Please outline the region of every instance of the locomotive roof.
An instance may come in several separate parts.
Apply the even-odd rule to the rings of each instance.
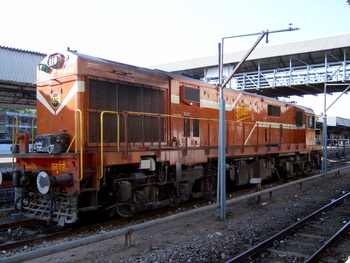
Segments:
[[[105,63],[115,65],[129,67],[138,70],[151,73],[169,77],[169,78],[180,77],[185,79],[194,80],[199,82],[204,83],[207,85],[213,85],[204,81],[194,78],[190,76],[182,75],[166,71],[159,69],[153,69],[142,67],[137,66],[119,62],[114,61],[85,54],[77,52],[72,50],[67,51],[79,57],[97,62],[101,63]]]
[[[151,69],[143,67],[136,66],[124,63],[114,61],[106,59],[85,54],[76,52],[76,51],[69,50],[67,51],[79,57],[97,62],[101,63],[105,63],[113,65],[129,67],[129,68],[133,68],[133,69],[147,72],[155,74],[163,75],[164,76],[165,75],[169,77],[172,77],[176,75],[172,73],[160,70],[155,69]]]
[[[215,86],[204,81],[200,80],[187,76],[177,74],[161,70],[155,69],[151,69],[127,64],[106,59],[101,58],[88,55],[76,52],[76,51],[69,50],[67,51],[79,57],[97,62],[101,63],[105,63],[115,65],[129,67],[134,68],[134,69],[164,76],[164,75],[170,78],[178,77],[193,80],[204,83],[207,85]],[[267,99],[276,101],[277,102],[282,102],[299,108],[310,114],[314,114],[314,111],[311,109],[297,104],[281,101],[277,99],[265,96],[259,94],[255,94],[243,91],[235,91],[246,94],[251,96],[255,96]]]

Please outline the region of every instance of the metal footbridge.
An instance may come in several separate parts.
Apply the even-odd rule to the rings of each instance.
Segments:
[[[284,68],[261,70],[236,74],[229,83],[228,88],[240,90],[244,90],[249,92],[262,93],[273,96],[279,95],[283,96],[296,95],[301,95],[319,93],[323,92],[323,85],[326,83],[332,83],[336,84],[350,81],[350,60],[310,65],[293,66],[291,62],[289,67]],[[332,92],[341,91],[344,88],[338,87],[333,88]]]
[[[264,47],[257,47],[234,75],[226,88],[237,89],[272,97],[287,97],[293,95],[303,96],[303,95],[324,93],[324,84],[333,84],[326,88],[328,93],[345,91],[344,83],[350,82],[350,33],[324,37],[320,38],[275,45],[270,44]],[[218,84],[219,75],[218,66],[218,56],[211,56],[155,66],[153,68],[159,69],[200,79],[213,84]],[[227,77],[232,70],[244,55],[246,51],[239,51],[231,53],[225,53],[223,59],[223,78]]]

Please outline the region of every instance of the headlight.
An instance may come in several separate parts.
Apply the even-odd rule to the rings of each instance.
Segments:
[[[40,171],[38,175],[36,181],[38,191],[42,194],[47,194],[50,188],[50,180],[49,175],[44,171]]]

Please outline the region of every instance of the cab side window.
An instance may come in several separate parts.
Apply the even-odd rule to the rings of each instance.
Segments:
[[[303,112],[301,111],[297,111],[296,114],[296,126],[298,127],[302,127],[303,125]]]

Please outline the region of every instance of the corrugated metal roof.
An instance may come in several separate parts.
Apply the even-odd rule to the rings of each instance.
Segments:
[[[0,46],[0,82],[9,83],[30,85],[36,81],[36,70],[38,65],[43,59],[46,55],[42,53],[35,52]]]
[[[331,116],[327,116],[327,126],[339,126],[350,127],[350,119],[342,118],[343,117]],[[318,118],[318,122],[323,123],[323,118]]]
[[[342,34],[312,39],[275,45],[271,45],[261,48],[256,48],[249,57],[248,61],[265,58],[277,57],[304,53],[308,53],[346,47],[350,47],[350,33]],[[150,67],[172,72],[190,69],[201,68],[215,66],[218,64],[218,56],[211,56],[195,59],[187,60],[164,64],[154,66]],[[225,54],[224,59],[224,63],[238,63],[247,51],[245,50]]]

